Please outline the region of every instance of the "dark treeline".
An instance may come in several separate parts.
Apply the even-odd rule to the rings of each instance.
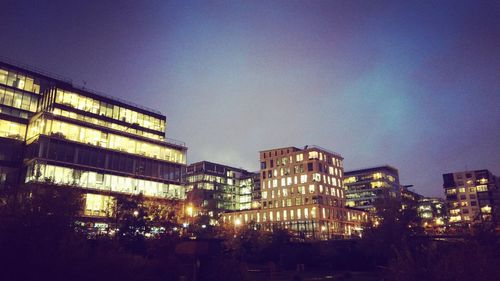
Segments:
[[[167,231],[152,238],[145,238],[143,234],[153,226],[163,223],[166,228],[172,227],[173,222],[169,220],[158,221],[142,206],[140,197],[128,198],[118,202],[117,220],[119,231],[117,236],[90,236],[76,224],[82,203],[81,198],[69,189],[51,188],[46,187],[27,190],[20,189],[3,195],[0,205],[0,275],[2,280],[206,280],[254,280],[247,268],[258,266],[269,271],[293,271],[300,267],[306,270],[330,270],[334,272],[359,271],[371,272],[381,280],[493,280],[500,272],[500,239],[487,229],[477,229],[474,234],[452,240],[436,241],[421,236],[411,209],[401,211],[396,204],[387,203],[380,211],[381,223],[377,228],[368,228],[360,240],[320,242],[307,242],[294,241],[289,233],[283,229],[268,233],[257,231],[251,223],[233,232],[209,227],[191,229],[199,239],[193,241],[181,238],[177,233]],[[301,280],[300,273],[296,273],[295,280]],[[346,275],[343,280],[355,280]]]

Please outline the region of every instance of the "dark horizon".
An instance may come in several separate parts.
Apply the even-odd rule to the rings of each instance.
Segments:
[[[443,197],[442,174],[459,171],[487,169],[500,176],[500,79],[500,4],[486,1],[456,1],[433,3],[403,3],[384,1],[370,3],[353,1],[325,2],[274,1],[258,3],[232,2],[159,2],[111,1],[103,3],[95,1],[7,1],[0,12],[3,23],[0,27],[4,40],[0,41],[1,56],[71,78],[77,84],[159,110],[167,116],[167,137],[187,142],[189,163],[205,160],[258,171],[259,162],[258,151],[287,146],[319,145],[343,155],[345,171],[389,164],[398,169],[402,185],[413,184],[413,189],[423,195]]]

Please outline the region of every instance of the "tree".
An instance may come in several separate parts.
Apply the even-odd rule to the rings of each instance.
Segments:
[[[145,235],[150,232],[151,229],[150,218],[144,205],[144,199],[142,195],[137,196],[121,196],[117,197],[116,210],[116,218],[118,226],[118,233],[116,234],[121,245],[127,250],[135,254],[145,255],[147,248],[145,242]]]
[[[375,203],[376,211],[376,217],[378,221],[378,225],[372,226],[368,226],[364,231],[363,239],[360,244],[362,250],[375,264],[382,265],[386,265],[390,259],[395,256],[396,250],[404,248],[407,244],[411,236],[421,233],[420,223],[415,208],[408,202],[406,208],[402,208],[401,202],[398,199],[392,198],[378,201]]]

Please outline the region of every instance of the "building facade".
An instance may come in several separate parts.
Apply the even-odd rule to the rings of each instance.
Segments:
[[[260,161],[261,201],[260,208],[248,211],[228,213],[223,216],[223,223],[236,225],[254,223],[258,227],[265,230],[286,229],[297,236],[306,239],[322,239],[343,238],[359,230],[359,225],[354,221],[366,219],[366,213],[355,209],[349,209],[345,207],[345,192],[342,184],[343,170],[342,157],[338,154],[316,146],[307,146],[303,148],[289,147],[260,151]]]
[[[446,198],[446,206],[448,211],[449,223],[458,226],[468,226],[472,224],[483,223],[498,223],[499,218],[500,195],[498,179],[488,170],[477,170],[475,171],[467,171],[443,174],[443,186]]]
[[[396,168],[389,166],[376,167],[351,171],[345,173],[343,182],[346,190],[346,204],[347,206],[369,211],[373,213],[376,211],[376,202],[391,199],[389,198],[400,199],[401,197],[401,188],[398,171]]]
[[[187,166],[186,179],[187,202],[193,210],[195,216],[208,216],[210,225],[216,225],[222,213],[232,211],[246,210],[256,206],[254,195],[260,190],[260,182],[258,179],[258,173],[252,173],[242,169],[206,161],[195,163]]]
[[[83,194],[85,201],[82,214],[88,217],[104,217],[109,215],[117,195],[142,195],[146,198],[154,200],[178,200],[186,198],[182,180],[185,172],[187,147],[182,143],[165,138],[166,117],[159,112],[85,89],[74,86],[71,82],[12,64],[0,63],[0,161],[1,180],[5,183],[47,184],[73,188]]]
[[[446,226],[447,221],[447,217],[446,206],[445,201],[441,198],[424,197],[420,198],[418,202],[417,213],[422,222],[422,226],[426,231],[428,230],[432,232],[438,232]]]

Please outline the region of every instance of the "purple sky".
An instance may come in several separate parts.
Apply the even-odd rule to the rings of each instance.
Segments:
[[[69,77],[79,84],[85,80],[88,87],[160,110],[167,115],[167,136],[187,142],[189,162],[208,160],[252,170],[258,170],[258,151],[282,146],[316,144],[338,152],[345,156],[345,170],[388,164],[398,167],[402,184],[415,184],[414,190],[425,195],[442,196],[442,173],[471,169],[488,169],[500,176],[500,1],[418,1],[412,4],[408,1],[236,1],[18,1],[2,1],[0,12],[0,55]]]

